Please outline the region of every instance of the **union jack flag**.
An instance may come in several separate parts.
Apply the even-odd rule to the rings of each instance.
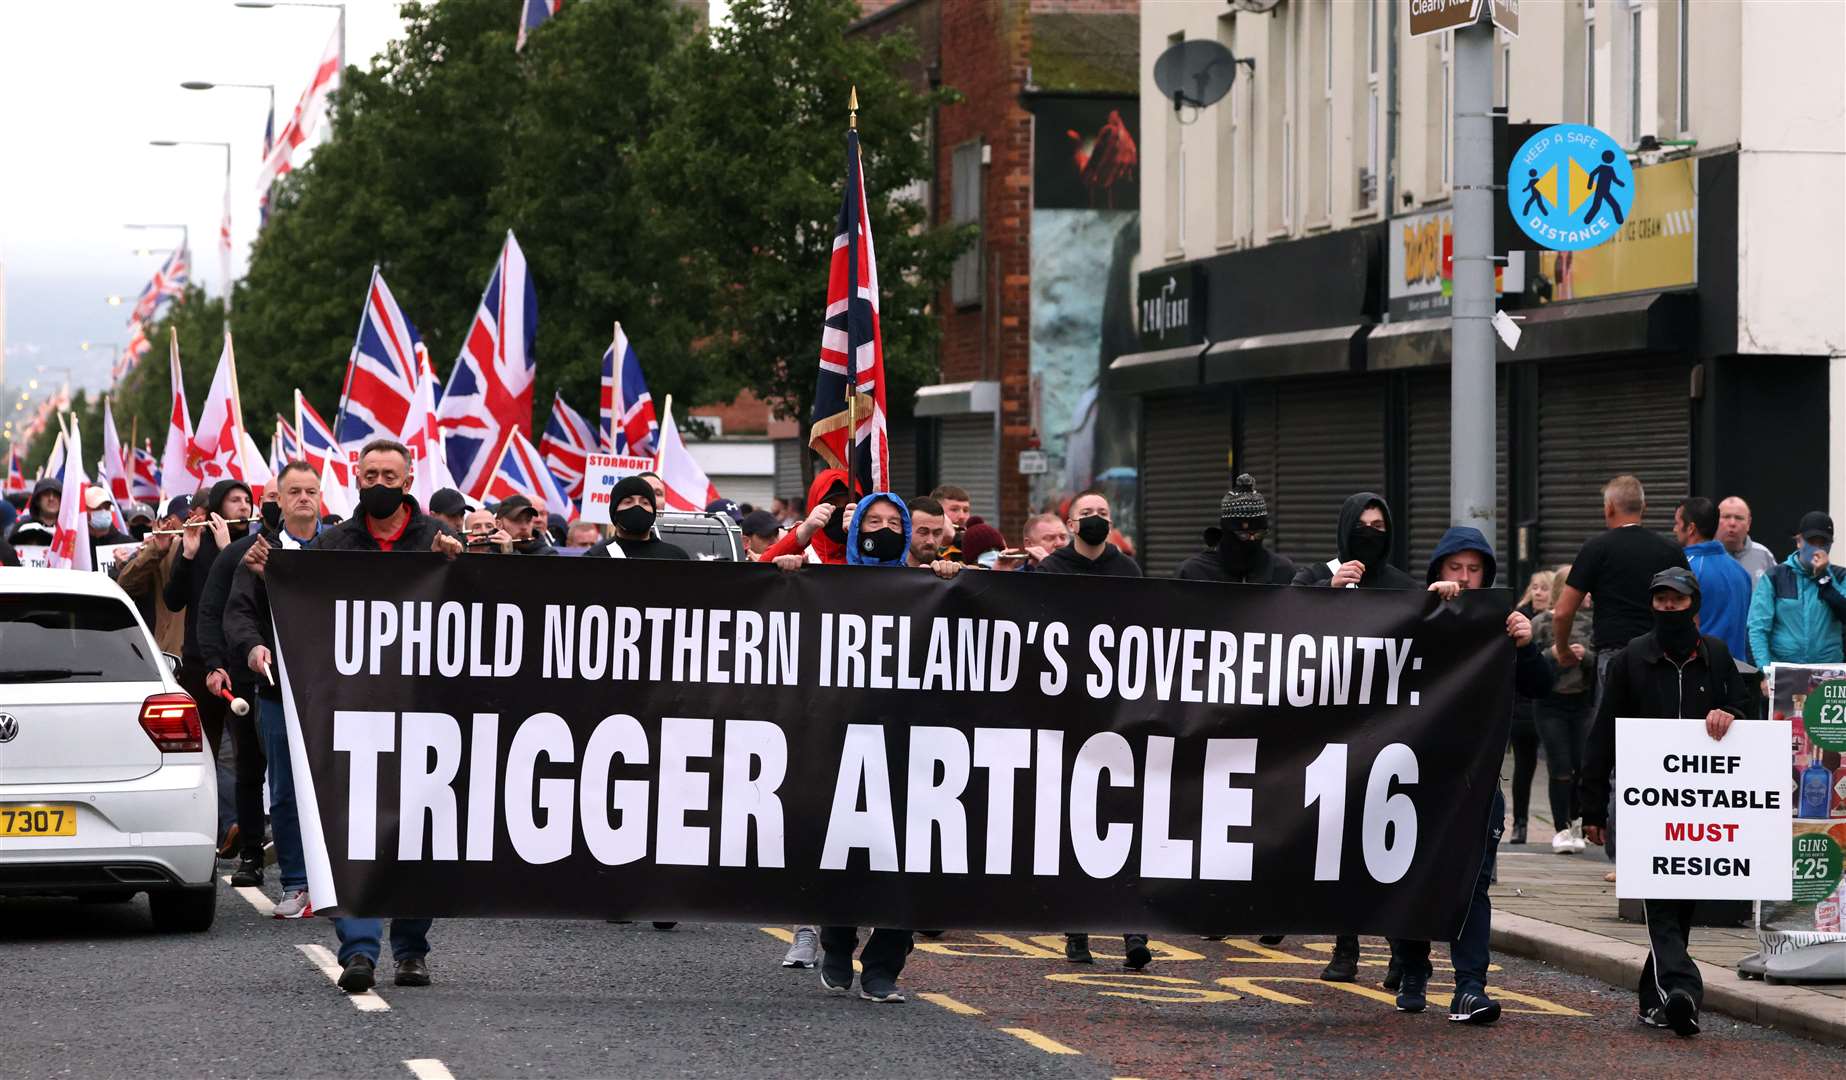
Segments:
[[[273,438],[271,468],[272,474],[279,477],[284,466],[290,462],[301,458],[301,440],[295,429],[284,416],[278,413],[275,418],[275,430]]]
[[[376,266],[368,286],[362,317],[351,355],[335,431],[342,446],[355,450],[373,438],[397,438],[405,426],[414,396],[421,355],[426,351],[418,333],[393,296]]]
[[[573,500],[581,500],[587,467],[587,455],[597,452],[595,436],[585,419],[565,402],[560,393],[555,393],[553,407],[539,446],[544,461],[560,488]]]
[[[139,320],[131,320],[129,324],[130,334],[129,339],[118,358],[112,376],[113,382],[118,382],[132,372],[144,356],[151,351],[151,343],[146,334],[144,325]]]
[[[847,469],[854,486],[866,491],[890,491],[889,445],[876,264],[863,181],[863,165],[857,130],[849,130],[847,142],[847,179],[830,265],[829,288],[809,446],[832,467]],[[850,415],[847,394],[850,386],[853,398]],[[856,425],[848,418],[856,413]]]
[[[659,430],[654,406],[642,374],[638,358],[619,321],[615,324],[612,344],[602,357],[600,421],[601,444],[606,454],[650,455],[655,452]]]
[[[333,429],[312,407],[303,394],[298,389],[295,393],[296,415],[295,427],[302,457],[323,474],[330,467],[336,480],[346,487],[351,485],[351,470],[348,454],[335,437]]]
[[[130,325],[149,322],[164,302],[182,297],[189,282],[190,258],[188,248],[183,244],[172,251],[144,288],[138,298],[129,318]]]
[[[448,466],[463,491],[478,499],[483,498],[499,449],[508,441],[507,432],[530,424],[535,364],[533,345],[538,315],[536,293],[524,256],[513,234],[509,231],[444,392],[438,411]]]
[[[559,12],[564,0],[522,0],[522,9],[516,44],[516,52],[523,50],[526,44],[529,32],[537,27]]]
[[[495,465],[487,474],[487,481],[480,497],[487,502],[497,502],[515,494],[524,495],[536,505],[543,506],[547,513],[556,512],[568,517],[573,516],[571,501],[559,488],[546,467],[542,457],[516,426],[512,426],[494,457]]]
[[[4,494],[17,494],[30,492],[32,486],[26,477],[23,465],[23,455],[18,445],[14,444],[9,448],[7,469],[4,484]]]
[[[274,147],[275,120],[273,97],[268,115],[263,140],[263,159],[266,163]],[[271,185],[264,185],[258,198],[259,218],[259,232],[268,222]]]
[[[131,494],[135,500],[156,503],[160,497],[160,469],[158,461],[151,448],[151,439],[144,448],[134,448],[132,455],[132,468],[130,480]]]

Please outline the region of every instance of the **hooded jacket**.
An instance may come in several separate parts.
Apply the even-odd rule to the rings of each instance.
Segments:
[[[153,600],[153,615],[151,622],[157,646],[164,652],[180,656],[184,646],[184,613],[171,611],[160,599],[180,555],[180,545],[174,541],[163,554],[150,542],[146,542],[130,561],[119,568],[117,582],[130,596],[138,600],[143,597]]]
[[[1077,551],[1075,541],[1055,551],[1035,566],[1038,573],[1094,576],[1143,577],[1141,569],[1134,559],[1124,554],[1112,543],[1105,542],[1102,553],[1093,561]]]
[[[1698,579],[1701,593],[1700,624],[1702,631],[1723,640],[1734,658],[1748,655],[1747,621],[1752,601],[1753,581],[1749,571],[1729,553],[1719,541],[1711,540],[1687,546],[1685,552],[1690,568]]]
[[[1191,556],[1177,568],[1174,575],[1177,579],[1257,584],[1287,585],[1292,583],[1299,570],[1290,558],[1261,546],[1251,565],[1239,574],[1226,567],[1218,547],[1221,531],[1221,526],[1213,526],[1205,530],[1206,549]]]
[[[35,525],[34,534],[40,528],[49,528],[38,522],[37,513],[42,496],[48,493],[62,493],[62,484],[58,479],[48,477],[39,480],[35,485],[25,511],[20,514],[18,521],[7,538],[10,543],[49,544],[49,537],[41,542],[33,536],[21,537],[21,531]]]
[[[1747,629],[1751,661],[1760,667],[1773,663],[1834,664],[1846,657],[1843,629],[1846,624],[1846,570],[1830,565],[1825,580],[1816,580],[1812,569],[1801,565],[1799,548],[1756,581],[1750,602]]]
[[[406,492],[402,503],[409,513],[403,532],[392,548],[392,552],[429,552],[438,534],[456,535],[448,526],[435,518],[423,513],[415,497]],[[343,550],[382,551],[366,524],[366,515],[361,511],[336,526],[322,530],[311,546],[314,550]]]
[[[1497,560],[1491,544],[1479,530],[1468,526],[1455,526],[1446,530],[1435,546],[1427,568],[1426,583],[1433,584],[1441,579],[1441,564],[1451,556],[1464,551],[1475,551],[1483,556],[1484,574],[1481,589],[1492,589],[1497,576]],[[1539,648],[1535,631],[1532,639],[1515,650],[1514,689],[1520,697],[1535,699],[1544,697],[1550,692],[1555,678],[1555,667]]]
[[[163,589],[162,600],[169,611],[185,613],[185,628],[182,658],[188,666],[197,666],[206,660],[199,647],[197,623],[201,599],[208,583],[212,566],[220,552],[215,538],[209,528],[201,527],[200,544],[194,556],[188,560],[182,553],[175,563]],[[227,479],[215,483],[208,496],[206,507],[210,513],[221,514],[225,501],[232,492],[240,489],[251,496],[251,488],[241,480]]]
[[[841,565],[846,563],[847,545],[834,542],[823,530],[816,530],[805,548],[800,542],[797,528],[791,528],[758,558],[758,562],[767,563],[782,555],[801,555],[810,550],[820,563]],[[845,470],[830,467],[817,473],[808,491],[808,506],[812,508],[826,499],[828,492],[836,483],[850,491],[850,484]]]
[[[1331,563],[1311,563],[1300,568],[1291,584],[1298,585],[1325,586],[1331,583],[1335,566],[1353,560],[1349,538],[1367,507],[1376,504],[1384,515],[1388,534],[1395,535],[1394,515],[1384,497],[1372,492],[1358,492],[1348,497],[1342,505],[1337,526],[1337,557]],[[1364,588],[1411,589],[1415,587],[1414,578],[1382,559],[1377,565],[1369,565],[1357,586]]]
[[[859,501],[847,530],[847,542],[845,546],[845,560],[848,565],[898,567],[905,566],[911,535],[911,522],[909,512],[904,502],[897,495],[887,492],[874,492]],[[895,559],[888,560],[876,560],[864,551],[860,542],[860,525],[864,515],[871,505],[879,501],[887,502],[897,507],[900,517],[903,542]]]

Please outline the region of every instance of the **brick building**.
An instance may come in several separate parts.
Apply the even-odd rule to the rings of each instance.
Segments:
[[[865,0],[854,34],[910,33],[918,44],[918,63],[910,76],[922,85],[953,87],[964,100],[939,109],[930,124],[935,178],[924,196],[936,222],[973,223],[980,234],[937,301],[940,377],[909,400],[891,402],[893,474],[904,495],[948,481],[970,489],[976,510],[1014,539],[1027,513],[1091,482],[1108,456],[1096,448],[1099,382],[1107,356],[1105,323],[1132,339],[1130,263],[1138,246],[1137,88],[1139,0]],[[777,493],[798,493],[798,440],[778,449]],[[1021,453],[1041,450],[1045,472],[1021,473]]]

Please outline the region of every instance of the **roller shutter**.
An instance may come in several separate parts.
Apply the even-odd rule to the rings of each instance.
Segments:
[[[1335,554],[1339,507],[1347,496],[1359,490],[1384,491],[1386,474],[1384,413],[1387,398],[1382,378],[1345,376],[1334,379],[1276,383],[1273,432],[1274,482],[1263,490],[1270,504],[1272,547],[1300,564],[1327,560]],[[1260,456],[1246,449],[1254,465]]]
[[[1539,558],[1544,565],[1553,566],[1571,561],[1585,540],[1604,529],[1600,495],[1601,486],[1614,475],[1631,472],[1643,482],[1649,508],[1646,524],[1663,532],[1670,526],[1673,506],[1688,494],[1691,427],[1689,364],[1683,361],[1657,362],[1610,359],[1540,367],[1538,455]]]
[[[1144,399],[1141,429],[1143,440],[1140,477],[1142,514],[1137,553],[1147,576],[1170,577],[1181,562],[1203,548],[1202,530],[1218,521],[1217,509],[1228,486],[1232,428],[1232,399],[1229,387],[1215,390]]]
[[[799,438],[777,439],[774,444],[774,495],[784,498],[805,498],[807,485],[803,478],[803,457],[808,451]]]
[[[1451,435],[1450,374],[1447,368],[1415,373],[1408,382],[1408,506],[1397,509],[1408,530],[1409,565],[1413,573],[1425,567],[1438,539],[1451,524],[1450,439]],[[1496,382],[1496,532],[1491,538],[1500,565],[1510,572],[1512,555],[1508,548],[1508,376],[1503,370]],[[1509,579],[1497,583],[1510,588]]]
[[[917,486],[917,462],[915,428],[915,420],[891,421],[888,434],[889,458],[892,491],[906,498],[922,493]]]
[[[938,482],[962,487],[969,492],[973,514],[997,523],[998,513],[995,418],[990,412],[943,416],[938,423]]]

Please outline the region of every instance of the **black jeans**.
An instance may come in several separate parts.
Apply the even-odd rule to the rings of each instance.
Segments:
[[[1582,817],[1579,783],[1592,716],[1588,694],[1550,696],[1537,702],[1536,713],[1538,731],[1543,742],[1548,772],[1551,810],[1556,827],[1561,830]]]
[[[894,982],[903,969],[913,941],[913,931],[887,928],[875,928],[859,957],[862,971],[862,980],[884,978]],[[857,926],[828,926],[820,928],[820,939],[823,950],[830,954],[843,954],[849,958],[858,943]]]
[[[1536,770],[1539,734],[1534,717],[1534,703],[1528,699],[1518,699],[1515,703],[1510,739],[1513,758],[1513,768],[1511,782],[1513,823],[1517,826],[1525,826],[1528,820],[1531,789]],[[1547,761],[1549,766],[1550,754],[1547,746]]]
[[[1643,1015],[1664,1004],[1666,995],[1676,990],[1684,990],[1690,994],[1696,1006],[1702,1007],[1703,982],[1696,964],[1687,952],[1696,900],[1653,900],[1643,901],[1651,947],[1639,981],[1639,1007]]]
[[[257,702],[255,692],[246,692],[245,699],[251,706],[251,711],[240,717],[227,709],[226,719],[235,747],[235,791],[236,813],[239,826],[239,852],[242,857],[261,861],[263,852],[265,810],[263,793],[266,771],[266,759],[257,727]]]

